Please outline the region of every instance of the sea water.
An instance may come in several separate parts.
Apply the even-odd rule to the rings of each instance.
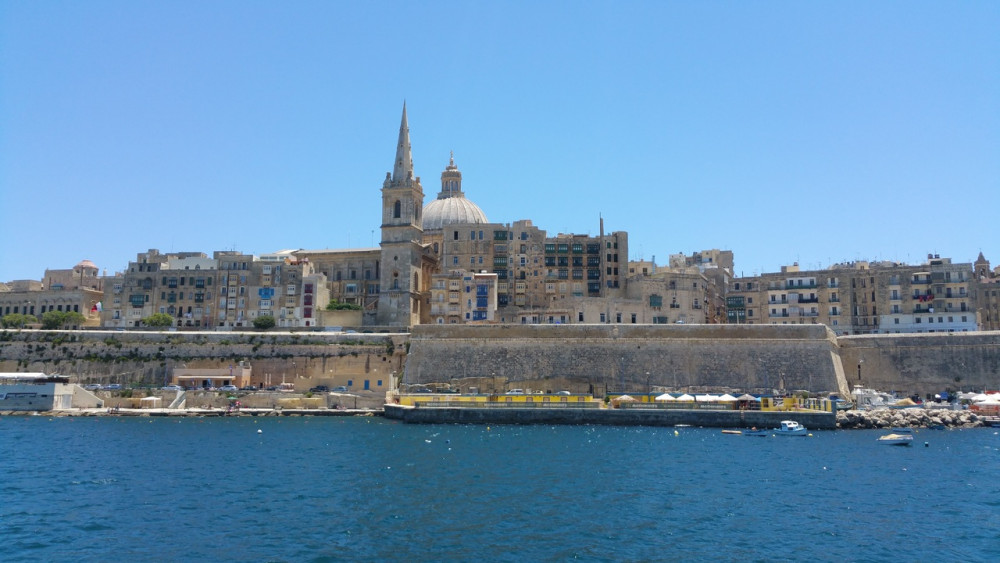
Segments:
[[[1000,437],[995,429],[917,431],[913,448],[877,444],[877,431],[815,431],[808,437],[748,437],[720,433],[719,429],[574,426],[407,425],[375,417],[65,418],[0,417],[0,561],[300,561],[371,560],[796,561],[988,561],[1000,554]]]

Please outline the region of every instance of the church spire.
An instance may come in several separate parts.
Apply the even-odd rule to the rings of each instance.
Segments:
[[[411,149],[409,135],[406,105],[404,101],[394,166],[392,176],[392,182],[397,184],[405,182],[413,178],[413,167]]]

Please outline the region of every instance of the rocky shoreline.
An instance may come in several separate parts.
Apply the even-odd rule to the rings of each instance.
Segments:
[[[899,427],[929,428],[934,427],[958,428],[990,427],[994,422],[993,418],[984,416],[965,410],[909,408],[905,409],[898,409],[880,408],[882,409],[838,411],[837,416],[837,428],[842,429],[877,429]]]

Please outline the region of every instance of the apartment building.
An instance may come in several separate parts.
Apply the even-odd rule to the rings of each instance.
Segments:
[[[767,273],[750,278],[735,279],[727,296],[727,320],[732,323],[763,324],[826,324],[838,335],[892,333],[953,332],[976,330],[972,281],[972,265],[967,263],[953,264],[949,258],[929,254],[927,262],[917,266],[888,262],[874,262],[860,261],[837,264],[825,270],[801,271],[797,264],[781,268],[781,272]]]
[[[313,272],[308,262],[291,259],[260,261],[252,255],[229,251],[216,251],[211,258],[201,252],[187,252],[163,254],[154,248],[138,255],[125,271],[105,280],[103,324],[108,327],[133,328],[143,326],[143,320],[155,313],[166,314],[175,319],[175,327],[193,329],[228,329],[250,327],[258,316],[273,316],[280,328],[318,326],[316,308],[325,306],[329,301],[325,276]]]
[[[991,271],[989,259],[988,261],[981,252],[974,264],[975,276],[975,295],[977,323],[980,331],[1000,330],[1000,265]]]
[[[469,272],[461,270],[452,270],[446,273],[435,274],[432,279],[430,310],[431,322],[437,324],[488,324],[496,322],[498,277],[497,273],[477,272]]]

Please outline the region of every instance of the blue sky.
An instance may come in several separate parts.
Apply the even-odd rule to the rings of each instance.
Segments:
[[[845,260],[882,259],[919,263],[931,252],[970,262],[980,251],[1000,262],[1000,2],[857,2],[164,2],[95,0],[86,2],[0,2],[0,280],[40,279],[46,268],[68,268],[87,258],[111,274],[148,249],[207,252],[229,249],[258,254],[284,249],[368,247],[378,243],[381,183],[392,164],[402,102],[407,102],[415,167],[430,202],[451,150],[464,177],[465,193],[496,223],[528,219],[549,232],[597,233],[602,215],[607,229],[629,231],[631,257],[667,262],[668,254],[714,248],[733,250],[737,275],[776,270],[795,261],[810,269]]]

